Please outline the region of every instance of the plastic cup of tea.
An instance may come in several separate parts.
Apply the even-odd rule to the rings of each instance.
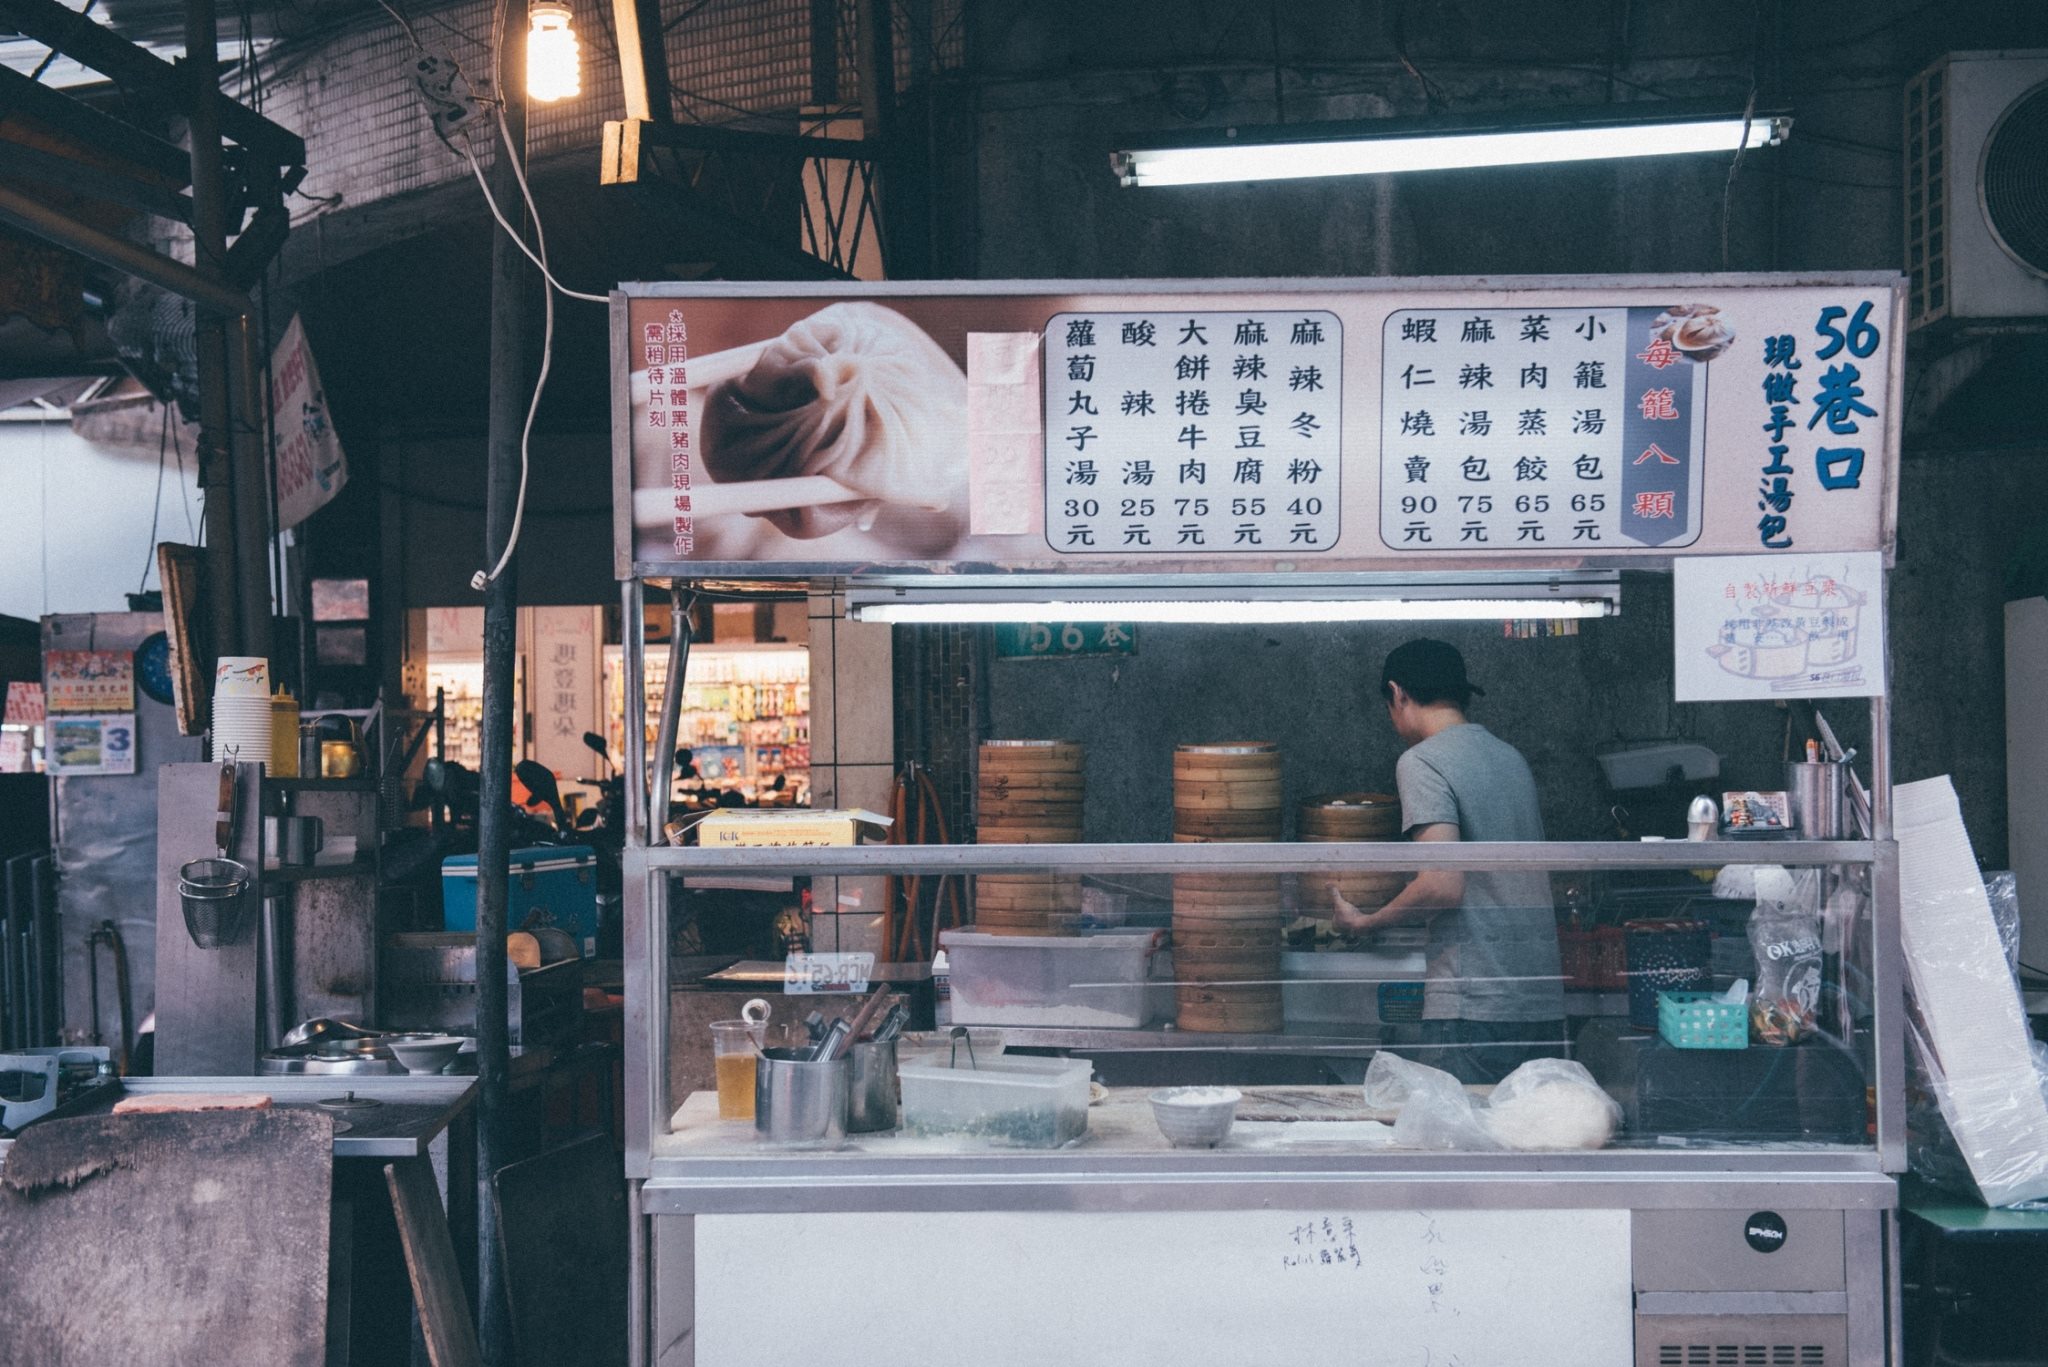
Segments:
[[[754,1116],[756,1058],[765,1038],[765,1024],[742,1020],[712,1022],[713,1054],[719,1118],[751,1120]]]

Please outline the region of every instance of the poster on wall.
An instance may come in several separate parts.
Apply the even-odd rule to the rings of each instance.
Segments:
[[[1674,566],[1676,700],[1683,702],[1736,700],[1883,696],[1886,690],[1882,557],[1875,552],[1686,558]]]
[[[325,392],[299,316],[293,315],[272,357],[271,386],[275,443],[273,453],[277,493],[278,529],[295,527],[337,495],[348,480],[347,461],[329,414]]]
[[[43,687],[34,681],[17,681],[8,682],[5,699],[4,722],[10,725],[30,726],[42,723],[46,715]]]
[[[52,775],[134,775],[137,766],[135,717],[132,712],[113,715],[87,716],[63,715],[51,717],[46,732],[47,769]]]
[[[613,300],[618,573],[705,572],[717,566],[792,574],[886,568],[1155,574],[1610,567],[1686,556],[1891,550],[1897,405],[1892,390],[1900,280],[1870,275],[1779,283],[1768,277],[1435,281],[1367,290],[1345,281],[813,286],[631,285]]]
[[[44,706],[49,714],[80,714],[131,711],[134,707],[134,670],[133,653],[125,650],[84,650],[80,651],[49,651],[44,654]]]

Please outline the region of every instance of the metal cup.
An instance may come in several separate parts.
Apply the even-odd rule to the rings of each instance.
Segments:
[[[823,1062],[812,1062],[796,1049],[777,1048],[764,1050],[755,1065],[755,1127],[758,1134],[771,1142],[785,1144],[811,1144],[840,1141],[847,1132],[851,1060],[844,1056]]]
[[[287,816],[268,819],[271,823],[270,837],[280,867],[303,867],[312,865],[318,853],[324,846],[324,823],[321,818],[312,816]]]
[[[897,1062],[897,1039],[868,1041],[853,1045],[847,1054],[850,1065],[848,1117],[846,1129],[850,1134],[893,1130],[897,1127],[899,1098]]]
[[[1785,766],[1785,781],[1792,818],[1801,838],[1809,840],[1835,840],[1843,838],[1845,831],[1844,795],[1845,786],[1844,764],[1823,762],[1788,762]]]

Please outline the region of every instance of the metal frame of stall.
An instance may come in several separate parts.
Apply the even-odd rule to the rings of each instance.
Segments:
[[[632,1212],[629,1360],[637,1367],[694,1363],[697,1217],[848,1214],[1265,1212],[1292,1209],[1630,1212],[1635,1266],[1674,1264],[1655,1244],[1695,1233],[1692,1217],[1768,1211],[1836,1228],[1832,1271],[1809,1283],[1680,1276],[1631,1286],[1637,1362],[1747,1361],[1870,1367],[1897,1359],[1900,1297],[1896,1176],[1906,1168],[1904,1033],[1897,849],[1892,835],[1889,701],[1882,693],[1870,700],[1870,840],[1679,843],[1064,845],[703,850],[662,843],[669,744],[654,759],[652,794],[629,782],[625,891],[626,1162]],[[654,1152],[669,1124],[668,895],[671,878],[781,875],[972,874],[1035,871],[1140,874],[1216,871],[1621,870],[1700,869],[1755,862],[1764,851],[1772,864],[1867,868],[1869,877],[1871,1078],[1875,1094],[1875,1142],[1864,1146],[1606,1150],[1592,1153],[1357,1152],[1336,1156],[1206,1151],[1124,1154],[1081,1150],[901,1158],[798,1151],[688,1158]],[[614,446],[627,697],[641,698],[647,590],[662,582],[679,603],[688,591],[678,565],[637,562],[630,553],[630,435],[623,412],[614,412]],[[1815,279],[1732,275],[1686,280],[1556,278],[1535,285],[1815,284]],[[1884,473],[1895,500],[1902,346],[1891,350]],[[1712,1328],[1738,1322],[1786,1329],[1730,1356],[1714,1356]],[[1103,292],[1222,291],[1248,282],[1113,282],[1060,287]],[[663,735],[671,725],[689,646],[687,629],[673,633]],[[996,292],[972,281],[862,287],[848,294]],[[1817,283],[1893,289],[1893,337],[1902,337],[1894,276],[1841,275]],[[692,579],[761,581],[758,566],[688,565]],[[627,725],[625,773],[649,773],[643,726]],[[663,288],[626,285],[614,298],[614,348],[625,346],[625,300]],[[726,295],[826,294],[820,286],[719,286]],[[1137,579],[1063,573],[1062,587],[1135,587]],[[851,566],[833,566],[838,584],[872,582]],[[1438,586],[1483,576],[1440,573],[1414,577]],[[1887,507],[1884,542],[1888,583],[1895,518]],[[1628,568],[1670,571],[1670,559],[1629,562]],[[1444,286],[1435,280],[1357,284]],[[1385,582],[1383,573],[1333,578]],[[1498,289],[1501,280],[1449,283]],[[1338,283],[1288,281],[1289,290]],[[1034,1046],[1059,1032],[1032,1030]]]

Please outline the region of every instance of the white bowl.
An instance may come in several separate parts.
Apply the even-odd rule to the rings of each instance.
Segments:
[[[402,1066],[411,1074],[439,1074],[455,1060],[465,1041],[461,1036],[429,1036],[406,1039],[390,1039],[382,1041]]]
[[[1149,1098],[1156,1122],[1162,1133],[1173,1147],[1214,1148],[1226,1138],[1233,1124],[1235,1109],[1242,1096],[1238,1090],[1225,1087],[1183,1087],[1155,1091]]]

